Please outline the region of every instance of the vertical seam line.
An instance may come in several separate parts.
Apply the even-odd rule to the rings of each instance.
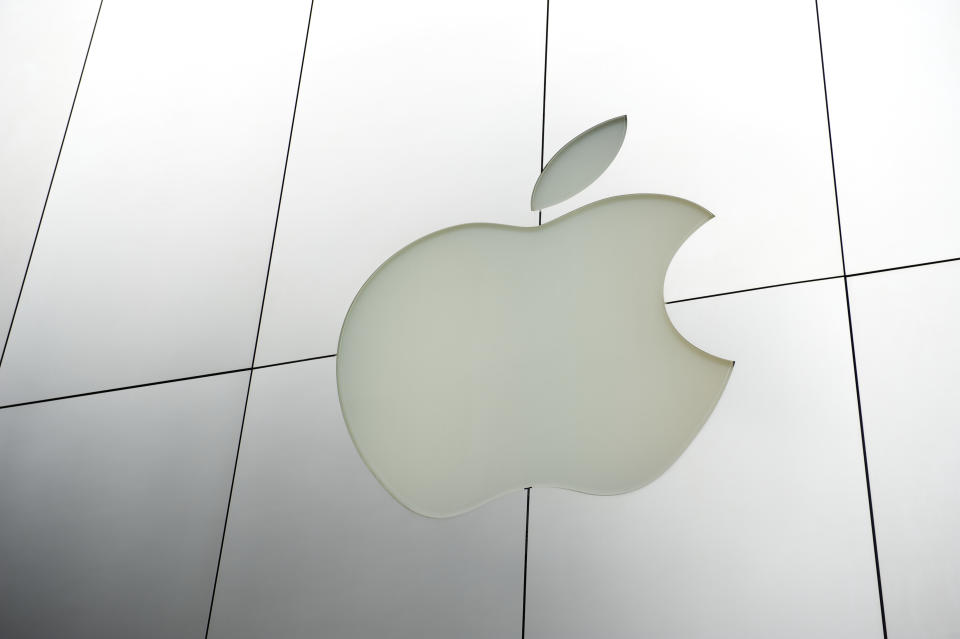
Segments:
[[[100,0],[94,23],[88,43],[77,84],[70,108],[51,176],[48,185],[35,234],[33,239],[18,293],[0,354],[0,367],[2,365],[9,341],[16,315],[18,310],[25,284],[36,246],[57,171],[79,92],[97,26],[104,1]]]
[[[845,265],[845,258],[836,174],[835,159],[826,79],[821,26],[818,0],[814,0],[817,23],[819,51],[820,57],[826,118],[837,223],[847,316],[860,434],[863,463],[876,575],[877,587],[883,635],[884,639],[888,637],[877,541],[875,519],[870,479],[860,390],[848,280],[848,276]]]
[[[279,195],[264,284],[247,385],[236,449],[218,556],[205,631],[205,639],[209,635],[216,592],[222,560],[225,539],[233,497],[240,453],[255,364],[271,269],[286,177],[302,80],[314,4],[314,0],[311,0],[310,5],[299,74],[284,163]]]

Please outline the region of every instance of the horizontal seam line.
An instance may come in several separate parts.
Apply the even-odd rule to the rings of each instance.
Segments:
[[[691,297],[668,301],[666,304],[674,304],[742,293],[781,287],[839,279],[843,279],[845,275],[835,275],[816,278],[747,288],[724,292]],[[865,271],[847,274],[845,277],[849,278],[895,271],[942,264],[960,261],[960,257],[944,259]]]
[[[143,383],[40,399],[14,403],[0,406],[0,410],[55,401],[70,399],[153,386],[263,369],[335,357],[336,353],[254,366]],[[843,279],[843,274],[818,278],[755,287],[668,301],[666,304],[674,304],[767,289],[839,279]],[[848,278],[960,261],[960,256],[938,260],[847,274]]]
[[[850,274],[846,277],[855,277],[886,272],[941,264],[960,261],[960,257],[956,257],[938,260],[899,266],[876,269]]]
[[[749,288],[685,298],[666,302],[666,304],[672,304],[698,300],[755,291],[781,287],[831,280],[838,279],[842,279],[844,275],[835,275],[803,280],[754,287]]]
[[[0,410],[50,402],[90,396],[154,386],[226,375],[245,372],[330,358],[337,354],[330,354],[274,363],[201,374],[143,383],[66,395],[14,403],[0,406]]]

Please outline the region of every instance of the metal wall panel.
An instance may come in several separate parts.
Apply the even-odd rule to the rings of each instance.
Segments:
[[[501,637],[518,636],[521,623],[525,498],[520,491],[465,515],[443,520],[425,518],[404,508],[382,488],[357,454],[340,414],[334,375],[335,362],[333,358],[257,371],[254,376],[211,626],[210,637],[329,637],[348,638]]]
[[[577,197],[543,212],[547,220],[587,202],[624,193],[665,193],[694,201],[718,216],[694,235],[678,253],[665,282],[667,300],[839,274],[841,269],[815,14],[812,2],[747,0],[720,3],[703,0],[634,3],[609,0],[587,3],[557,0],[550,3],[550,29],[546,100],[546,158],[579,132],[610,117],[628,115],[627,136],[620,154],[603,176]]]
[[[876,519],[878,547],[890,637],[950,637],[960,625],[960,612],[955,604],[960,598],[960,549],[955,541],[960,535],[960,432],[960,408],[956,400],[960,376],[957,360],[960,349],[957,318],[960,314],[960,263],[858,277],[851,280],[851,297],[864,417]]]
[[[0,403],[29,400],[247,366],[251,360],[310,4],[305,0],[282,2],[107,2],[101,15],[35,253],[0,374]]]
[[[5,409],[0,412],[0,636],[20,639],[58,637],[105,639],[135,637],[201,637],[206,624],[248,376],[241,373]]]
[[[623,496],[599,497],[535,487],[531,495],[527,605],[527,637],[742,637],[746,638],[832,636],[875,638],[882,634],[842,281],[830,281],[681,303],[668,307],[676,327],[699,347],[737,362],[724,396],[699,435],[671,469],[652,484]]]
[[[98,0],[76,2],[40,1],[7,2],[0,4],[0,108],[0,256],[0,345],[5,339],[43,207],[99,5]]]
[[[960,81],[960,4],[949,0],[920,0],[915,2],[824,0],[820,6],[826,74],[836,162],[838,192],[848,273],[960,257],[960,195],[956,188],[956,177],[960,169]]]
[[[469,222],[495,222],[520,225],[536,224],[536,214],[528,211],[529,197],[539,172],[545,4],[501,0],[466,5],[433,0],[421,2],[323,3],[315,9],[257,359],[259,365],[336,352],[339,331],[349,305],[362,284],[382,262],[411,241],[442,228]]]

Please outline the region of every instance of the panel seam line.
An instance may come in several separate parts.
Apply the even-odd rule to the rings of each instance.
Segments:
[[[848,281],[849,277],[846,271],[841,218],[840,211],[831,120],[830,115],[821,26],[818,0],[814,0],[817,25],[819,52],[820,58],[828,139],[840,251],[853,373],[858,415],[862,455],[875,567],[878,597],[883,637],[887,639],[888,635],[885,613],[875,519],[869,470],[857,361]]]
[[[314,0],[311,0],[306,27],[301,61],[282,174],[277,206],[266,271],[257,326],[249,370],[248,379],[240,427],[238,436],[223,525],[204,636],[206,639],[209,635],[219,575],[222,563],[223,552],[235,485],[243,435],[259,341],[267,294],[270,274],[275,246],[285,184],[290,155],[301,86],[314,5]]]
[[[40,215],[25,267],[24,273],[4,340],[2,350],[0,350],[0,367],[2,365],[10,338],[15,319],[17,313],[36,246],[62,153],[83,78],[103,4],[103,0],[100,0],[98,8],[73,97],[61,141],[48,185]]]

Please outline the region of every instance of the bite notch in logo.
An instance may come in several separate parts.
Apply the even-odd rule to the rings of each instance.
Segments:
[[[734,363],[705,353],[685,340],[668,320],[663,297],[663,280],[674,253],[696,229],[713,217],[706,209],[681,198],[656,194],[632,194],[596,201],[539,226],[525,227],[480,223],[451,227],[423,237],[389,258],[362,286],[344,319],[337,356],[338,393],[346,425],[363,460],[388,492],[409,509],[426,516],[445,517],[465,512],[510,491],[540,484],[605,495],[633,491],[656,479],[680,456],[708,419],[725,387]],[[613,161],[626,135],[626,115],[588,129],[561,149],[543,169],[531,196],[532,211],[562,202],[591,184]]]

